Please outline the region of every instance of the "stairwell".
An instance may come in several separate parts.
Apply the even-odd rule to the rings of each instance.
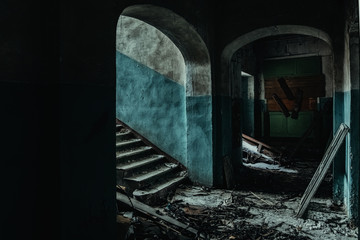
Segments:
[[[133,197],[149,205],[155,205],[165,201],[168,195],[180,184],[188,180],[188,174],[186,168],[181,164],[163,152],[142,136],[124,123],[117,119],[116,124],[116,165],[117,185],[124,187],[129,196]]]

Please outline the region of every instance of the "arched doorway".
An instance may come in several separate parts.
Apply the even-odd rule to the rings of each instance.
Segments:
[[[320,144],[316,149],[319,153],[316,161],[319,162],[332,129],[332,103],[334,79],[334,68],[332,42],[328,34],[318,29],[306,26],[288,25],[280,25],[255,30],[237,38],[224,49],[221,60],[222,72],[222,89],[231,94],[232,105],[240,105],[242,109],[232,108],[232,116],[236,115],[238,110],[242,117],[238,119],[232,117],[232,135],[239,136],[245,132],[263,142],[269,144],[280,141],[272,145],[277,149],[286,146],[283,150],[290,150],[288,155],[295,159],[301,152],[296,149],[302,138],[312,126],[313,122],[317,122],[317,126],[326,126],[321,129],[315,127],[310,135],[306,136],[307,141]],[[278,81],[282,77],[295,94],[298,88],[302,93],[301,102],[302,108],[298,116],[292,116],[294,100],[289,101]],[[232,155],[234,164],[239,170],[243,165],[243,146],[233,144]],[[289,110],[290,114],[286,116],[272,96],[275,93],[282,95],[280,99]],[[249,77],[254,77],[254,86],[248,85]],[[327,192],[331,193],[331,184],[327,184]],[[262,166],[260,167],[270,169],[275,166]],[[306,184],[296,190],[305,189]],[[326,112],[321,112],[324,108],[326,104]],[[255,96],[253,100],[248,96]],[[310,172],[308,178],[313,177]],[[291,152],[297,153],[291,156]],[[278,170],[284,170],[279,166]],[[266,176],[265,181],[270,180]],[[313,164],[314,169],[318,166]]]
[[[213,179],[212,168],[212,111],[210,58],[205,44],[192,26],[184,19],[170,10],[152,5],[134,5],[125,9],[119,19],[117,27],[117,95],[116,114],[119,119],[126,123],[171,156],[179,161],[188,168],[191,180],[207,185],[212,185]]]

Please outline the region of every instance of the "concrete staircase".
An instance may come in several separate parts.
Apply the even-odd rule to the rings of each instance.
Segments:
[[[129,195],[149,205],[155,205],[165,201],[167,196],[180,184],[188,179],[188,175],[184,166],[162,152],[136,132],[121,122],[117,120],[116,127],[116,157],[117,185],[125,187]]]

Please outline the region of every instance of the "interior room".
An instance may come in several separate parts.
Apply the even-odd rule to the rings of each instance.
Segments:
[[[2,194],[0,235],[1,239],[112,239],[322,239],[358,239],[359,209],[359,160],[360,156],[359,105],[359,0],[249,1],[162,0],[54,1],[40,2],[17,0],[1,2],[0,87],[2,136],[4,143],[2,150]]]

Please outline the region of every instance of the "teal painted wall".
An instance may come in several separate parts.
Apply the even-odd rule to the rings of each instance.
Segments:
[[[212,96],[186,96],[184,87],[153,70],[122,54],[117,52],[116,67],[117,71],[116,96],[116,117],[123,121],[141,134],[157,146],[187,167],[191,180],[211,187],[214,183],[212,108]]]
[[[183,86],[169,79],[149,68],[118,52],[116,54],[116,68],[117,72],[116,91],[116,117],[123,121],[152,142],[161,149],[186,166],[187,166],[186,155],[186,115],[185,90]]]
[[[333,189],[333,195],[334,201],[341,203],[343,202],[344,191],[345,173],[345,144],[343,144],[336,155],[333,164],[333,176],[334,180]],[[341,123],[344,122],[344,92],[335,92],[334,96],[333,115],[333,135],[337,130]]]
[[[333,166],[334,184],[333,188],[334,200],[342,203],[346,206],[347,212],[350,218],[357,222],[359,217],[359,209],[358,205],[359,201],[359,159],[360,155],[359,150],[360,149],[359,142],[359,137],[360,133],[359,126],[359,89],[352,89],[354,90],[343,92],[335,92],[334,111],[334,132],[336,131],[340,123],[343,122],[350,127],[350,131],[346,137],[346,141],[342,146],[335,158]]]
[[[205,185],[212,186],[213,184],[213,162],[212,119],[212,96],[188,96],[186,99],[187,125],[187,150],[188,168],[191,179],[196,182],[198,181]]]
[[[346,161],[345,170],[347,182],[344,186],[345,197],[346,201],[345,203],[348,207],[348,213],[351,219],[358,223],[359,219],[359,205],[359,158],[360,160],[359,150],[360,146],[359,145],[359,136],[360,132],[359,127],[359,89],[354,89],[344,93],[345,101],[350,107],[345,109],[345,122],[350,128],[350,130],[346,140]]]

